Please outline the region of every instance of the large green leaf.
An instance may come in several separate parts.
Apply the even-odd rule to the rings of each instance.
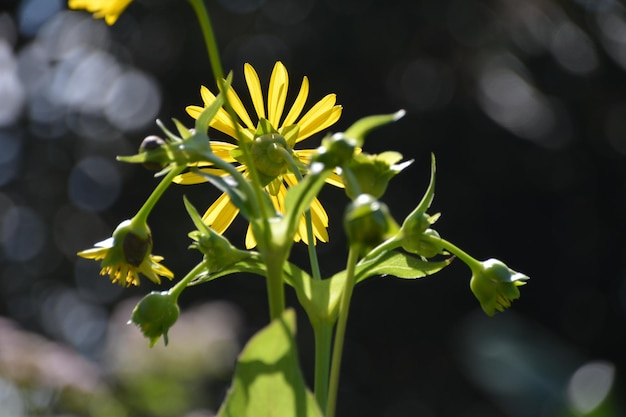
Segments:
[[[323,416],[312,393],[307,389],[299,365],[299,361],[295,342],[296,322],[294,310],[285,310],[281,317],[273,321],[253,337],[244,348],[238,360],[232,385],[223,404],[218,412],[217,417],[319,417]]]

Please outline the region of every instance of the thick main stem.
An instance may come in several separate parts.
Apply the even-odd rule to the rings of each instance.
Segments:
[[[314,336],[315,340],[315,357],[314,380],[314,395],[321,410],[325,410],[327,406],[329,386],[329,376],[331,360],[332,333],[333,327],[333,323],[325,321],[313,325]]]
[[[285,309],[285,298],[283,276],[283,265],[285,261],[284,251],[281,249],[275,252],[270,251],[262,254],[267,270],[266,281],[267,279],[267,291],[270,317],[270,321],[281,317]]]
[[[346,272],[346,280],[344,290],[340,302],[339,313],[332,355],[331,369],[329,387],[328,400],[326,410],[326,417],[334,417],[335,415],[341,366],[342,354],[351,298],[355,283],[355,267],[357,263],[358,251],[354,246],[351,246],[348,257]]]

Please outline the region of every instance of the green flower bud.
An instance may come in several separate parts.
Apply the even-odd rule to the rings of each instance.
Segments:
[[[361,252],[373,247],[389,237],[398,227],[390,214],[387,206],[372,196],[367,194],[361,194],[347,206],[344,216],[344,226],[350,245],[355,245],[359,246]]]
[[[205,225],[195,207],[189,202],[187,198],[184,198],[184,204],[192,220],[198,229],[189,233],[189,237],[194,241],[189,247],[198,250],[204,255],[203,261],[209,273],[217,272],[231,265],[240,260],[250,256],[250,252],[240,250],[233,246],[226,237],[219,234],[209,227]]]
[[[512,301],[520,298],[520,292],[518,287],[525,284],[529,277],[523,274],[517,272],[509,268],[502,262],[496,259],[489,259],[480,263],[480,267],[472,267],[473,274],[470,283],[470,288],[480,303],[483,310],[488,316],[493,316],[496,310],[501,312],[510,307]]]
[[[217,272],[233,264],[242,259],[250,256],[249,252],[240,250],[233,246],[225,237],[220,235],[213,230],[207,227],[207,228],[190,232],[189,237],[195,241],[190,246],[190,248],[197,249],[204,255],[203,260],[208,272]]]
[[[155,135],[151,135],[144,138],[140,145],[139,150],[139,154],[141,154],[161,148],[165,146],[166,142],[161,138]],[[161,161],[155,158],[156,159],[144,162],[143,165],[146,169],[153,171],[158,171],[164,168],[167,164],[163,161]]]
[[[376,155],[372,155],[364,153],[357,154],[346,164],[345,171],[350,171],[357,183],[356,184],[348,178],[344,178],[345,189],[346,193],[351,199],[355,198],[357,194],[362,193],[369,194],[379,199],[385,192],[390,180],[402,170],[414,161],[407,161],[397,164],[402,159],[402,155],[397,152],[389,151]]]
[[[281,149],[289,150],[286,140],[280,134],[274,133],[268,133],[255,138],[250,148],[250,152],[253,163],[260,173],[272,179],[286,172],[288,164]]]
[[[330,169],[341,166],[350,160],[353,156],[357,148],[355,139],[348,138],[341,133],[337,133],[333,135],[325,137],[322,141],[320,146],[312,158],[311,163],[320,163],[324,165],[324,167]]]
[[[150,339],[150,347],[154,346],[162,334],[166,346],[168,343],[168,337],[167,333],[169,329],[177,320],[180,312],[176,298],[167,292],[158,292],[154,291],[147,295],[137,304],[132,313],[130,322],[138,326],[141,330],[145,337]]]

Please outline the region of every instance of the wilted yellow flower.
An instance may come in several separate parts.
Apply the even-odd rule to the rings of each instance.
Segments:
[[[95,19],[103,18],[108,25],[113,25],[117,20],[121,14],[133,0],[68,0],[68,8],[76,10],[86,10],[91,13],[93,13]]]
[[[298,94],[291,108],[283,118],[289,82],[287,70],[281,62],[276,62],[270,78],[267,102],[267,111],[258,74],[250,64],[245,64],[244,73],[249,92],[256,113],[258,124],[253,123],[241,100],[232,88],[228,89],[227,96],[239,119],[238,128],[234,125],[227,112],[222,107],[209,125],[237,140],[237,128],[242,133],[245,139],[259,143],[266,139],[270,141],[279,138],[288,151],[304,163],[308,163],[315,150],[297,150],[293,149],[296,144],[329,127],[339,119],[343,108],[336,104],[336,94],[328,94],[314,105],[310,110],[300,117],[305,105],[309,90],[308,77],[304,77]],[[264,178],[265,188],[278,211],[284,212],[284,200],[288,186],[293,186],[298,182],[297,177],[287,169],[286,164],[269,158],[260,157],[254,161],[256,168]],[[220,234],[228,228],[240,210],[234,206],[225,192],[209,207],[202,220]],[[213,152],[228,162],[241,164],[237,167],[246,178],[248,168],[243,161],[234,158],[241,152],[235,144],[217,141],[210,141]],[[327,238],[328,215],[317,198],[311,203],[311,214],[315,238],[325,242]],[[200,92],[205,106],[189,106],[185,109],[193,118],[198,118],[204,109],[212,104],[217,98],[203,85]],[[184,173],[174,181],[183,184],[193,184],[206,181],[204,177],[191,173]],[[307,244],[306,224],[303,216],[295,237],[296,241],[302,240]],[[336,186],[343,187],[343,182],[338,175],[332,173],[327,182]],[[249,227],[246,239],[246,248],[255,247],[256,243]],[[204,166],[200,170],[216,175],[227,175],[219,169]],[[275,135],[267,135],[268,124]]]
[[[140,285],[139,272],[157,284],[161,282],[159,276],[163,276],[171,280],[174,275],[169,269],[159,263],[164,259],[160,256],[150,254],[152,247],[152,240],[147,227],[138,227],[127,219],[118,226],[111,237],[95,244],[93,248],[79,252],[78,256],[88,259],[101,260],[101,275],[108,275],[112,282],[126,287]]]

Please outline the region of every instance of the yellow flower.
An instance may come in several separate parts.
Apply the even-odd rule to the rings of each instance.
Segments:
[[[309,90],[308,77],[304,77],[298,94],[291,108],[283,118],[289,82],[287,70],[281,62],[276,62],[270,78],[266,108],[258,74],[250,64],[244,64],[244,75],[258,122],[268,122],[271,126],[271,130],[284,138],[288,149],[298,159],[305,164],[309,162],[314,150],[293,150],[296,144],[329,127],[339,119],[343,108],[336,104],[336,94],[328,94],[300,117],[305,105]],[[237,140],[237,128],[248,141],[253,141],[260,130],[260,124],[254,124],[238,95],[231,87],[226,94],[239,119],[237,127],[233,123],[226,111],[222,107],[209,125]],[[276,209],[280,212],[284,212],[284,200],[288,187],[295,185],[298,181],[296,176],[287,170],[287,166],[268,159],[260,161],[255,160],[255,166],[260,173],[265,176],[266,189]],[[202,220],[220,234],[229,227],[239,212],[229,199],[228,195],[224,193],[209,207]],[[314,238],[326,242],[328,238],[328,215],[317,198],[311,205],[311,210]],[[226,161],[241,164],[236,167],[246,176],[248,168],[242,161],[235,158],[240,152],[237,145],[227,142],[211,141],[212,151]],[[197,119],[204,109],[212,104],[216,98],[206,87],[202,86],[200,91],[205,107],[191,106],[186,107],[188,114]],[[203,177],[192,173],[184,173],[173,181],[183,184],[193,184],[206,181]],[[305,220],[303,215],[294,239],[308,243]],[[326,182],[339,187],[344,187],[340,176],[332,174]],[[257,244],[249,227],[246,239],[246,248],[252,248]],[[215,168],[205,167],[200,170],[217,175],[226,175],[223,171]]]
[[[88,12],[93,13],[93,17],[97,19],[104,18],[106,23],[109,25],[113,25],[117,20],[121,14],[133,0],[68,0],[68,5],[70,9],[79,10],[87,10]]]
[[[143,227],[136,227],[129,219],[119,225],[114,232],[112,237],[95,244],[94,248],[79,252],[78,256],[88,259],[101,260],[101,275],[108,275],[112,282],[127,287],[140,285],[139,272],[157,284],[161,282],[159,276],[163,276],[171,280],[174,275],[169,269],[159,263],[164,258],[151,254],[152,240],[147,225]]]

